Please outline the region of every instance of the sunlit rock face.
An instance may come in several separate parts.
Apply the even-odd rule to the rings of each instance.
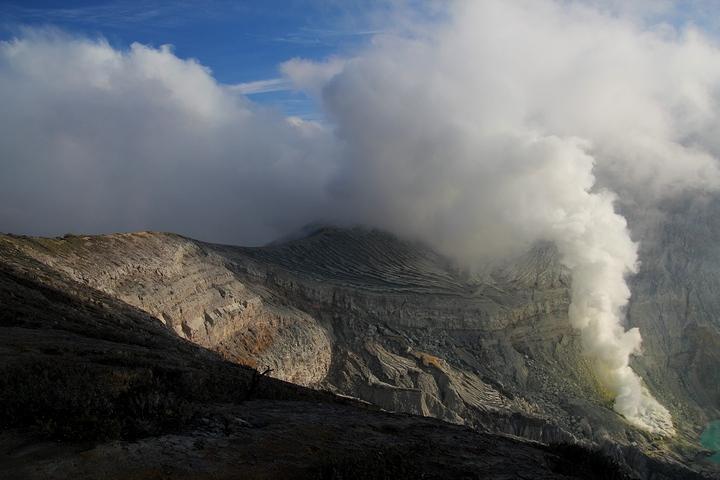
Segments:
[[[34,257],[80,281],[111,294],[154,315],[183,338],[218,351],[229,360],[253,366],[278,378],[328,389],[371,402],[388,410],[408,412],[548,442],[591,440],[620,455],[614,448],[638,448],[663,458],[695,465],[701,429],[718,416],[720,348],[720,305],[714,294],[720,287],[720,229],[720,207],[713,201],[675,203],[642,218],[638,212],[626,211],[633,235],[641,237],[639,274],[629,279],[632,292],[625,327],[638,327],[643,334],[643,353],[630,363],[650,393],[671,412],[677,433],[671,440],[641,431],[612,410],[614,397],[597,378],[596,371],[568,317],[572,279],[553,244],[537,243],[526,254],[469,271],[421,244],[376,231],[361,229],[318,228],[301,237],[260,248],[242,248],[202,243],[174,235],[150,233],[56,239],[7,239]]]
[[[263,369],[271,368],[274,377],[302,385],[316,385],[326,377],[330,361],[330,342],[324,329],[306,313],[290,305],[269,301],[260,286],[243,284],[227,265],[227,260],[197,243],[178,236],[143,232],[102,236],[74,236],[61,239],[35,239],[25,247],[45,262],[75,279],[108,293],[157,317],[178,335],[202,346],[218,351],[231,361]]]

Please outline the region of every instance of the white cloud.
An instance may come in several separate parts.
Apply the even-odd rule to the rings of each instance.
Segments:
[[[117,51],[103,41],[93,41],[45,32],[35,32],[16,40],[0,43],[0,168],[0,204],[15,207],[2,209],[1,230],[44,234],[149,229],[176,231],[202,238],[227,242],[259,243],[298,227],[323,208],[324,185],[333,167],[319,164],[329,161],[330,140],[324,130],[290,122],[278,114],[266,111],[218,84],[206,68],[192,60],[180,60],[166,47],[155,49],[135,44],[127,51]]]
[[[298,89],[303,90],[315,96],[319,96],[321,90],[331,78],[341,72],[347,60],[335,57],[321,63],[317,63],[302,59],[296,58],[284,62],[281,66],[281,71],[289,81]]]

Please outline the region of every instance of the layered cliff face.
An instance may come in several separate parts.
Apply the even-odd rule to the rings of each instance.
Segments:
[[[712,197],[694,196],[677,201],[667,202],[655,211],[636,214],[629,219],[636,227],[636,235],[642,239],[640,252],[642,264],[639,273],[631,281],[633,295],[627,313],[629,324],[640,328],[643,334],[643,355],[637,358],[634,366],[663,401],[670,406],[676,422],[682,429],[684,425],[690,438],[698,439],[707,424],[720,417],[720,296],[720,243],[720,199]]]
[[[326,377],[330,361],[330,344],[326,332],[304,312],[281,302],[273,302],[270,292],[261,287],[242,283],[226,264],[227,260],[196,242],[174,235],[146,233],[103,236],[66,237],[62,239],[34,239],[21,243],[26,251],[48,265],[87,285],[112,295],[153,315],[180,336],[202,346],[218,351],[231,360],[246,365],[273,368],[277,378],[303,385],[315,385]]]
[[[629,471],[600,453],[573,445],[548,445],[476,431],[429,418],[380,412],[376,407],[259,375],[255,370],[222,360],[217,354],[179,338],[154,317],[110,295],[83,284],[27,256],[3,238],[0,247],[0,478],[29,480],[95,478],[123,480],[190,479],[348,478],[439,479],[449,478],[627,479]],[[658,467],[675,474],[691,474],[686,469],[658,463]]]
[[[668,405],[679,430],[675,438],[653,437],[633,428],[612,410],[612,398],[600,387],[567,319],[569,276],[560,266],[553,245],[537,245],[523,257],[470,274],[424,246],[372,230],[321,228],[301,238],[261,248],[243,248],[208,244],[169,234],[143,233],[49,239],[6,237],[2,239],[57,271],[137,307],[159,319],[177,335],[214,350],[230,360],[271,372],[274,377],[355,397],[394,411],[403,411],[548,442],[590,440],[628,460],[634,449],[699,468],[714,468],[701,456],[698,438],[705,425],[719,414],[718,374],[720,337],[715,293],[720,285],[720,249],[713,240],[720,231],[719,205],[687,205],[704,216],[668,212],[645,224],[641,272],[633,281],[633,300],[629,308],[629,322],[642,328],[645,353],[634,366],[661,403]]]

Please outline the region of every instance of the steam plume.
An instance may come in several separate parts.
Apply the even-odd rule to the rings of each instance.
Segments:
[[[622,319],[630,294],[625,278],[637,270],[637,245],[632,241],[624,218],[615,211],[612,187],[644,203],[689,187],[714,189],[718,183],[715,141],[706,133],[718,127],[716,114],[709,106],[720,76],[705,60],[718,60],[718,49],[698,32],[649,29],[636,20],[613,17],[578,2],[456,2],[449,24],[429,29],[423,28],[402,37],[378,37],[373,48],[349,60],[322,87],[314,86],[335,124],[343,149],[341,169],[331,188],[345,210],[339,216],[378,226],[429,241],[446,253],[468,261],[512,253],[539,239],[554,240],[573,279],[570,321],[581,333],[585,352],[592,358],[599,378],[615,396],[615,409],[638,427],[667,435],[674,432],[670,413],[654,399],[629,364],[632,355],[640,352],[641,338],[638,329],[624,330]],[[294,62],[288,72],[303,71],[299,84],[311,77],[312,63]],[[317,77],[330,68],[319,64]],[[605,181],[597,182],[596,171]]]

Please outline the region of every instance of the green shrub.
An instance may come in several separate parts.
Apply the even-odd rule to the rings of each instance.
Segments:
[[[46,437],[67,440],[103,440],[119,438],[136,438],[179,429],[192,418],[193,411],[192,404],[177,394],[172,387],[172,375],[152,369],[115,370],[99,366],[39,359],[31,362],[13,363],[0,367],[0,428],[30,427]]]
[[[319,471],[312,477],[324,480],[343,480],[380,479],[395,480],[410,479],[415,480],[423,477],[423,473],[417,465],[416,457],[405,452],[398,448],[385,448],[364,452],[356,455],[326,458],[319,467]]]
[[[565,475],[574,476],[581,476],[589,480],[595,479],[600,480],[629,480],[630,478],[621,466],[614,460],[600,451],[595,449],[590,449],[580,445],[567,443],[550,444],[546,449],[558,456],[550,466],[553,472]]]

